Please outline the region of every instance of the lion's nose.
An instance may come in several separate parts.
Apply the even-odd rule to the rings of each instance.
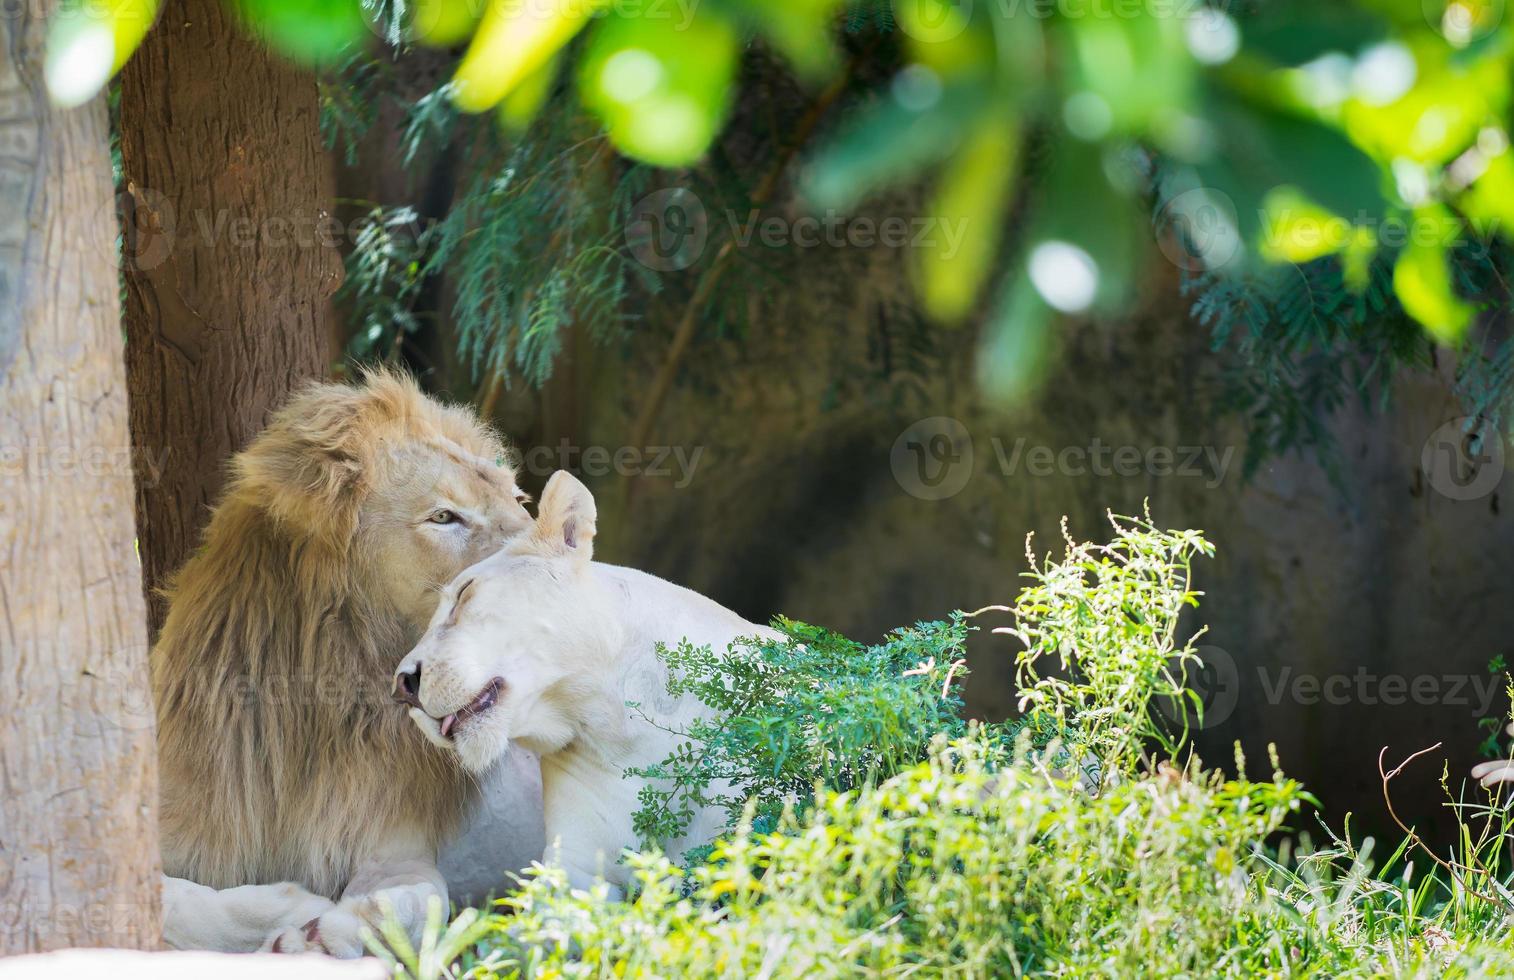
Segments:
[[[421,708],[419,693],[422,666],[418,661],[411,669],[402,668],[396,673],[392,697],[397,702],[417,708]]]

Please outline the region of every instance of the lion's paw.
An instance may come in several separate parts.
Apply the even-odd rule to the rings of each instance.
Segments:
[[[357,915],[341,907],[336,907],[300,926],[287,927],[270,935],[263,946],[264,951],[279,953],[318,952],[338,958],[356,958],[364,955],[365,947],[360,934],[366,926]]]

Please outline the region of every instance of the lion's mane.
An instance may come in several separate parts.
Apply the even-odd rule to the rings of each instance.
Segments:
[[[420,826],[433,845],[455,825],[469,798],[469,781],[387,697],[392,669],[416,639],[415,630],[376,594],[372,549],[359,517],[365,496],[395,477],[396,449],[444,439],[482,458],[504,459],[502,445],[471,413],[431,401],[408,378],[380,372],[358,386],[315,383],[274,414],[266,430],[233,460],[229,482],[194,554],[168,586],[169,613],[151,656],[160,755],[162,840],[166,872],[215,887],[291,880],[334,898],[355,871],[353,865],[382,841]]]

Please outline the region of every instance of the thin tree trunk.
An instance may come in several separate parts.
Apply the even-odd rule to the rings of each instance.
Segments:
[[[138,454],[137,512],[151,632],[160,627],[165,609],[154,592],[190,553],[224,478],[226,460],[263,427],[268,413],[301,381],[326,374],[331,360],[326,310],[342,273],[338,231],[332,216],[332,176],[321,138],[316,80],[265,50],[234,21],[221,0],[170,0],[146,41],[124,70],[120,114],[128,207],[126,330],[131,432]]]
[[[160,864],[157,840],[155,755],[140,574],[133,551],[132,480],[114,243],[115,229],[104,101],[67,112],[50,107],[43,84],[44,12],[53,5],[22,3],[0,16],[0,954],[100,945],[154,948],[160,943]]]

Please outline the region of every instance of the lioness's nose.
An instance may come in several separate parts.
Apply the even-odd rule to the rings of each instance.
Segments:
[[[392,697],[397,702],[417,708],[421,707],[419,699],[419,691],[422,665],[418,662],[410,669],[401,668],[396,674]]]

